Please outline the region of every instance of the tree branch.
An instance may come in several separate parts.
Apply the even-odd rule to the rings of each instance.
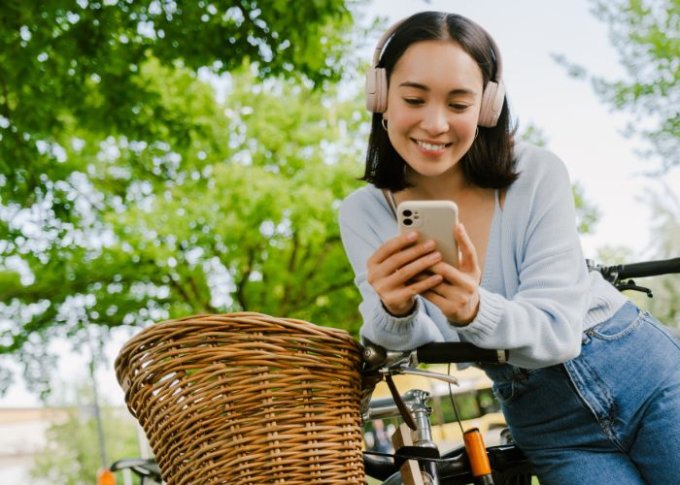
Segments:
[[[352,277],[350,280],[336,282],[322,289],[317,292],[308,295],[306,299],[297,301],[298,305],[289,309],[289,313],[293,313],[305,308],[315,303],[315,302],[319,297],[327,295],[344,288],[354,285],[354,281]]]
[[[247,263],[243,272],[242,276],[236,284],[236,299],[240,306],[242,311],[247,311],[248,307],[245,297],[245,286],[252,272],[252,269],[255,256],[255,248],[250,248],[247,255]]]
[[[184,301],[190,305],[193,306],[190,296],[186,291],[185,289],[180,283],[178,279],[174,278],[172,274],[170,274],[170,278],[172,285],[178,292],[183,298]]]
[[[287,267],[289,275],[294,273],[297,266],[297,256],[300,246],[297,232],[293,233],[292,241],[293,247],[289,258]],[[289,280],[289,282],[285,286],[283,295],[281,301],[281,309],[284,315],[285,314],[291,295],[294,290],[295,283]]]

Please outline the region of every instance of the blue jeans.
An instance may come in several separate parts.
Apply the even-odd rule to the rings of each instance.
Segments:
[[[485,366],[486,373],[494,380],[494,391],[502,404],[503,411],[514,439],[533,464],[542,484],[655,484],[680,484],[680,344],[652,317],[628,301],[611,319],[584,332],[582,350],[578,357],[564,364],[533,370],[522,369],[507,365]]]

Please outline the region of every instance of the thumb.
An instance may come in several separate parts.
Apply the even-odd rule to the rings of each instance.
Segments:
[[[463,224],[459,223],[456,227],[454,232],[458,245],[461,257],[460,261],[459,268],[463,272],[476,274],[480,273],[478,258],[476,249],[469,236]]]

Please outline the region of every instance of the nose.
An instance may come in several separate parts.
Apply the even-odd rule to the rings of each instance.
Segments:
[[[435,105],[429,105],[423,112],[423,118],[421,122],[421,128],[431,135],[435,135],[447,132],[449,129],[449,124],[446,109]]]

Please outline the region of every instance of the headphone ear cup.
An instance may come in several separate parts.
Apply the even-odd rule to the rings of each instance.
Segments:
[[[483,93],[478,125],[484,127],[492,127],[496,126],[499,117],[501,113],[505,96],[505,90],[502,82],[496,83],[498,82],[489,81],[486,86]]]
[[[372,68],[367,72],[365,89],[366,93],[366,108],[370,111],[376,113],[382,113],[386,111],[387,107],[387,78],[385,68]]]

